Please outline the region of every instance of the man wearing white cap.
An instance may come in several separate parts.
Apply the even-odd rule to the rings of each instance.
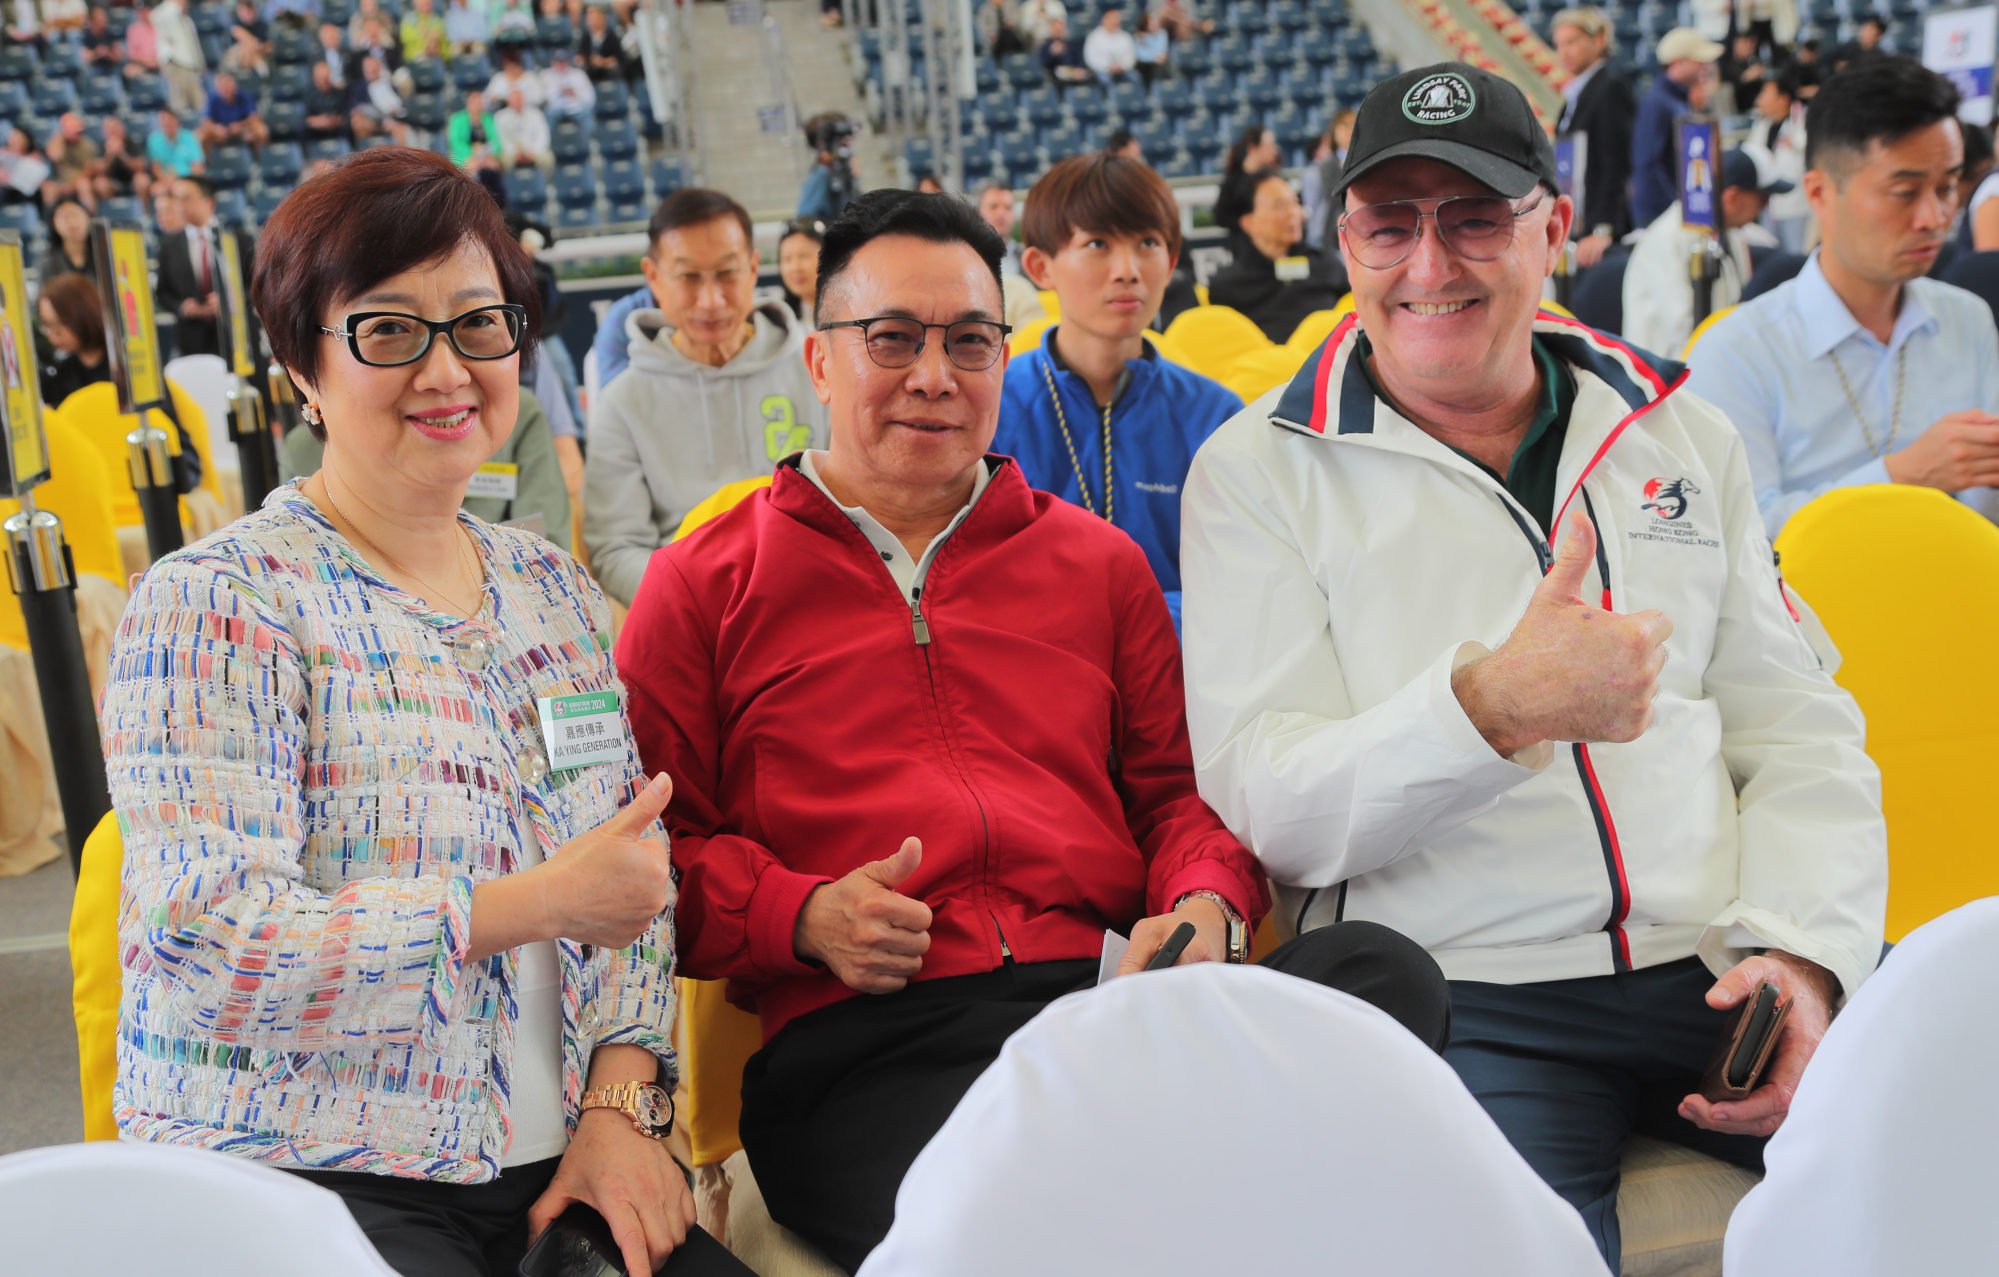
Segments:
[[[1717,78],[1716,65],[1724,49],[1692,28],[1682,27],[1668,32],[1659,42],[1657,53],[1660,72],[1640,102],[1632,136],[1632,214],[1634,223],[1649,226],[1677,196],[1675,119],[1704,111]]]
[[[1668,358],[1679,358],[1696,324],[1691,260],[1705,233],[1683,226],[1681,203],[1677,200],[1633,238],[1633,247],[1623,282],[1623,337],[1641,349]],[[1712,293],[1709,314],[1735,305],[1753,269],[1752,251],[1778,247],[1775,235],[1757,223],[1771,195],[1791,191],[1794,183],[1773,176],[1767,158],[1746,150],[1730,150],[1722,159],[1718,200],[1722,251]]]

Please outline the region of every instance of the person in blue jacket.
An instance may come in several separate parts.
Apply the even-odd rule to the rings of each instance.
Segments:
[[[1676,28],[1662,37],[1656,50],[1660,71],[1640,101],[1631,136],[1631,214],[1635,227],[1649,226],[1679,195],[1676,122],[1679,117],[1704,113],[1718,77],[1716,63],[1724,49],[1692,28]]]
[[[1023,268],[1037,287],[1054,290],[1060,301],[1060,323],[1046,332],[1042,346],[1012,359],[1005,375],[1002,412],[992,451],[1014,457],[1030,485],[1082,506],[1124,530],[1143,549],[1179,626],[1180,491],[1196,451],[1214,430],[1244,407],[1239,397],[1222,385],[1165,359],[1143,336],[1162,303],[1182,245],[1177,206],[1168,185],[1152,168],[1127,156],[1099,153],[1066,159],[1050,168],[1027,194],[1023,224]]]

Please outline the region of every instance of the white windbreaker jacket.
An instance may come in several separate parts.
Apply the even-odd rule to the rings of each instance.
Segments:
[[[1600,547],[1589,585],[1618,613],[1658,608],[1674,621],[1652,728],[1632,744],[1545,743],[1504,759],[1483,742],[1449,687],[1453,670],[1506,640],[1553,555],[1534,519],[1490,477],[1376,398],[1353,354],[1359,330],[1350,316],[1288,386],[1269,393],[1224,425],[1198,453],[1184,493],[1182,553],[1189,722],[1201,793],[1272,874],[1284,920],[1305,929],[1352,917],[1379,921],[1425,944],[1449,978],[1521,983],[1610,974],[1699,955],[1717,975],[1758,948],[1782,949],[1829,967],[1849,996],[1875,967],[1883,938],[1887,859],[1877,769],[1863,751],[1859,709],[1823,672],[1784,593],[1737,433],[1715,408],[1677,389],[1685,374],[1572,321],[1543,313],[1535,330],[1573,370],[1578,389],[1558,471],[1556,529],[1575,507],[1595,522]]]

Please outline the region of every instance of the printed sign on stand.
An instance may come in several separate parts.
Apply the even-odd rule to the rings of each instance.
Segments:
[[[50,477],[49,456],[43,420],[23,251],[18,232],[0,232],[0,417],[0,436],[5,440],[4,455],[0,455],[0,496],[19,498]]]
[[[1931,9],[1923,15],[1922,64],[1951,80],[1960,92],[1959,118],[1985,127],[1994,119],[1994,63],[1999,54],[1999,6],[1985,5]]]
[[[1683,118],[1677,122],[1681,214],[1682,226],[1715,234],[1721,229],[1718,204],[1719,128],[1714,121],[1698,121]]]
[[[120,412],[128,414],[165,405],[166,394],[158,350],[158,336],[153,303],[153,286],[144,233],[139,224],[99,220],[94,225],[99,261],[109,265],[99,278],[100,297],[105,316],[112,379],[118,391]]]

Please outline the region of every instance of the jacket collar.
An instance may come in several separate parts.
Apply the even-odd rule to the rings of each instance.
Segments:
[[[1387,408],[1376,398],[1359,361],[1353,358],[1360,334],[1357,314],[1348,314],[1321,347],[1309,357],[1281,395],[1270,421],[1280,427],[1320,436],[1373,434],[1378,410]],[[1534,323],[1533,332],[1580,375],[1590,375],[1607,384],[1633,413],[1669,393],[1685,376],[1684,366],[1652,357],[1570,318],[1543,309]]]
[[[1793,305],[1804,341],[1804,353],[1808,358],[1819,359],[1856,334],[1865,332],[1823,274],[1820,252],[1814,251],[1792,285]],[[1903,283],[1902,303],[1887,347],[1892,351],[1916,332],[1936,330],[1938,323],[1922,302],[1913,280]]]
[[[1035,496],[1012,458],[990,453],[983,460],[991,476],[983,493],[952,537],[946,549],[962,549],[968,542],[974,549],[1002,541],[1028,525],[1036,515]],[[777,463],[769,498],[771,508],[778,514],[832,537],[862,536],[851,518],[824,492],[799,470],[800,454],[794,453]]]

